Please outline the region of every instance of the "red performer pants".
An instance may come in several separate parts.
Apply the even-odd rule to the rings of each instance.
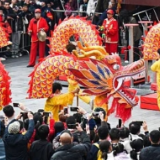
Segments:
[[[107,43],[105,44],[106,50],[106,52],[110,54],[113,53],[117,53],[118,45],[118,43]]]
[[[46,42],[36,41],[37,42],[33,42],[31,43],[30,56],[29,65],[35,65],[36,61],[37,53],[38,50],[39,54],[39,61],[42,57],[43,59],[45,55],[45,50]]]

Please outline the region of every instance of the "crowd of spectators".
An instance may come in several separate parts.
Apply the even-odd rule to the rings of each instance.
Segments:
[[[1,18],[5,25],[9,30],[6,31],[10,34],[10,41],[12,42],[12,46],[1,48],[0,54],[1,60],[5,60],[8,57],[17,58],[22,55],[30,52],[30,47],[31,43],[30,41],[30,37],[27,32],[27,30],[30,20],[35,16],[34,13],[35,9],[41,9],[42,13],[42,17],[45,18],[49,26],[49,30],[47,34],[48,38],[51,34],[50,30],[53,30],[55,24],[57,24],[60,19],[62,20],[66,17],[74,16],[78,15],[81,16],[86,17],[90,20],[92,20],[92,23],[98,26],[102,26],[103,22],[107,17],[107,10],[112,9],[116,16],[117,6],[117,0],[100,0],[102,1],[94,0],[38,0],[0,0],[0,14]],[[129,36],[127,28],[122,24],[127,23],[137,23],[136,19],[130,13],[122,8],[122,15],[120,12],[119,17],[115,16],[114,18],[118,20],[119,26],[121,28],[119,31],[119,46],[128,46],[128,40]],[[136,56],[134,60],[138,60],[140,56],[139,57],[139,52],[138,48],[142,32],[138,27],[134,27],[134,44]],[[46,48],[45,52],[47,56],[48,54],[49,48],[46,44]],[[47,44],[49,44],[49,42],[47,39]],[[126,36],[120,36],[124,34]],[[122,51],[118,50],[120,53]],[[10,29],[9,28],[10,25]]]
[[[149,132],[146,122],[131,122],[128,127],[120,124],[112,128],[105,120],[105,113],[102,111],[98,113],[88,113],[82,108],[79,106],[77,112],[72,115],[64,114],[63,109],[59,114],[59,122],[54,122],[54,115],[44,111],[41,109],[34,113],[33,113],[21,103],[18,107],[23,111],[16,118],[14,109],[11,105],[5,106],[3,110],[4,118],[1,115],[0,126],[0,160],[70,160],[74,159],[81,160],[154,160],[160,160],[160,131],[156,130]],[[143,131],[140,131],[142,127]],[[144,131],[144,134],[141,133]]]
[[[61,19],[62,21],[65,17],[69,17],[72,15],[77,16],[75,15],[86,16],[93,21],[93,23],[97,25],[102,25],[103,20],[107,17],[106,13],[106,9],[111,8],[115,11],[116,9],[116,1],[114,0],[105,0],[101,1],[93,0],[62,0],[64,1],[58,0],[18,0],[1,0],[0,3],[0,15],[3,22],[10,25],[11,29],[8,33],[10,34],[10,41],[12,42],[12,46],[9,47],[5,47],[1,49],[1,57],[6,58],[9,56],[12,56],[12,58],[17,58],[23,54],[27,50],[29,53],[30,49],[30,38],[28,34],[27,35],[27,30],[30,20],[34,17],[34,13],[35,9],[40,8],[42,11],[42,17],[46,19],[49,25],[50,30],[49,28],[48,36],[50,36],[50,31],[53,30],[54,26]],[[46,49],[46,54],[48,53],[48,49]],[[100,13],[103,13],[101,17]],[[97,12],[97,14],[93,13]]]

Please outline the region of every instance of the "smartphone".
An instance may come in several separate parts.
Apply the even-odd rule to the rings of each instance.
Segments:
[[[43,116],[48,117],[49,117],[50,112],[43,112]]]
[[[143,125],[143,121],[136,121],[137,124],[141,126]]]
[[[20,114],[22,115],[23,121],[26,119],[28,119],[28,112],[21,112]]]
[[[70,107],[70,111],[75,112],[77,112],[78,108],[79,107]]]
[[[120,118],[118,121],[118,128],[121,128],[122,124],[122,120]]]
[[[13,103],[13,107],[19,107],[19,103]]]
[[[68,114],[68,108],[66,106],[64,109],[64,115],[67,114]]]
[[[86,128],[86,124],[88,124],[88,120],[84,118],[82,121],[81,126],[84,130]]]

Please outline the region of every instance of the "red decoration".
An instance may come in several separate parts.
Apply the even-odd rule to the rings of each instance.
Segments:
[[[121,52],[122,55],[123,53],[124,55],[125,51],[122,47]]]
[[[127,47],[129,51],[131,48],[131,46],[130,46]]]

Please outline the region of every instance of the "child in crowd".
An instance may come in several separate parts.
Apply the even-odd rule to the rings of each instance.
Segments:
[[[102,159],[100,160],[114,160],[112,149],[112,146],[110,142],[106,140],[100,142],[99,146],[101,153],[101,157]]]

